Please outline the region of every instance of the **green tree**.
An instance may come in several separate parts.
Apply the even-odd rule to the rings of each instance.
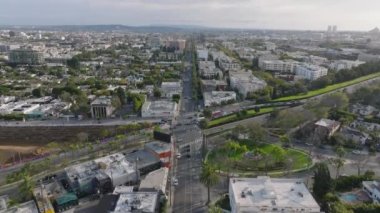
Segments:
[[[316,198],[320,201],[322,200],[327,193],[333,190],[333,181],[330,175],[330,173],[328,167],[326,163],[317,163],[315,167],[314,176],[313,192]]]
[[[78,58],[78,57],[75,56],[71,58],[72,59],[67,60],[67,64],[70,68],[75,69],[79,69],[80,67],[80,62]]]
[[[279,137],[281,143],[285,146],[290,146],[291,142],[290,137],[289,139],[288,135],[284,134],[285,135],[281,135],[280,138]]]
[[[254,143],[259,143],[265,141],[267,137],[267,133],[266,130],[259,124],[254,122],[250,124],[249,123],[248,128],[249,136],[250,140]]]
[[[210,164],[206,162],[203,162],[200,177],[200,182],[206,186],[207,188],[207,194],[208,196],[207,200],[207,204],[211,203],[210,202],[210,188],[216,185],[219,181],[219,177],[216,171],[215,166]]]
[[[162,94],[161,95],[161,90],[159,88],[155,87],[154,86],[153,93],[154,97],[160,98]]]
[[[205,108],[203,112],[205,118],[206,118],[210,119],[212,116],[212,111],[210,109],[206,108]]]
[[[116,91],[117,95],[119,98],[120,102],[122,106],[126,104],[126,95],[125,91],[122,87],[118,87]]]
[[[340,174],[340,169],[344,166],[345,160],[344,161],[344,156],[346,153],[343,147],[341,146],[340,146],[335,149],[335,153],[337,154],[337,158],[336,158],[332,160],[332,164],[336,167],[336,177],[334,178],[338,178]]]
[[[39,98],[43,96],[43,92],[41,87],[39,87],[32,90],[32,95],[35,97]]]
[[[208,213],[223,213],[223,210],[219,207],[215,205],[211,205],[208,210]]]
[[[112,106],[116,109],[120,109],[122,105],[120,98],[118,96],[114,95],[113,97],[112,95],[111,102]]]
[[[204,119],[199,122],[200,128],[205,129],[208,127],[208,123],[206,119]]]
[[[31,199],[32,199],[33,194],[32,193],[35,186],[35,184],[29,175],[30,174],[24,173],[22,175],[22,180],[23,180],[20,186],[19,185],[19,190],[21,194],[21,197],[23,201],[27,201]]]

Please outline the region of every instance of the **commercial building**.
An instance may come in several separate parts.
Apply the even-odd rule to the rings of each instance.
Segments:
[[[379,204],[380,202],[380,182],[375,180],[373,181],[363,181],[362,184],[363,185],[363,189],[369,196],[373,201],[375,203]]]
[[[178,106],[176,102],[163,100],[158,100],[160,101],[146,101],[143,105],[141,110],[141,114],[143,118],[149,117],[154,118],[173,118],[177,116],[178,114]]]
[[[88,207],[85,212],[98,213],[103,213],[107,212],[112,213],[135,213],[139,212],[144,213],[158,213],[160,205],[159,204],[159,197],[158,192],[123,192],[119,194],[110,194],[103,196],[100,200],[97,205]]]
[[[301,179],[277,179],[264,176],[260,176],[256,178],[231,178],[229,184],[229,194],[231,210],[232,213],[243,213],[247,212],[254,213],[259,213],[266,212],[273,213],[277,212],[292,213],[296,212],[313,213],[321,213],[319,206],[304,184]]]
[[[219,61],[219,67],[224,71],[234,71],[242,69],[240,63],[236,60],[229,58],[231,57],[226,56],[225,58],[221,58],[217,61]]]
[[[164,167],[170,167],[170,162],[173,148],[171,143],[167,143],[158,141],[152,141],[154,142],[146,143],[145,145],[145,149],[156,155],[158,157],[159,157]]]
[[[130,162],[136,165],[136,167],[139,171],[140,175],[144,175],[148,173],[157,169],[161,168],[162,164],[159,157],[152,153],[152,152],[145,150],[139,150],[134,152],[126,154],[126,158],[128,162]]]
[[[114,110],[114,107],[112,106],[111,97],[103,96],[96,98],[91,104],[91,113],[92,117],[98,119],[107,118],[111,116]]]
[[[229,73],[230,79],[230,84],[231,88],[235,89],[244,97],[246,97],[249,92],[254,92],[263,89],[267,86],[266,82],[254,76],[251,71],[243,70],[239,70],[241,71],[234,72],[230,71]]]
[[[110,177],[113,187],[119,186],[128,183],[134,183],[138,182],[139,178],[139,173],[136,167],[135,163],[127,161],[124,155],[120,153],[115,154],[96,159],[96,160],[93,161],[98,164],[100,170]]]
[[[14,49],[16,50],[11,50],[9,53],[9,63],[19,65],[39,65],[44,63],[44,61],[43,54],[35,50],[29,49]]]
[[[204,103],[205,107],[211,107],[209,106],[219,105],[225,103],[233,102],[236,101],[236,93],[232,91],[212,91],[210,92],[205,92],[203,93]]]
[[[104,173],[99,170],[98,164],[93,161],[89,161],[83,163],[65,168],[65,174],[69,184],[72,190],[80,197],[86,196],[98,192],[98,191],[104,193],[112,191],[112,182],[110,177]]]
[[[164,167],[157,170],[151,172],[146,175],[144,179],[141,180],[139,188],[139,191],[156,191],[160,193],[158,194],[165,195],[166,195],[166,188],[168,180],[169,170],[168,168]]]
[[[41,213],[45,213],[60,212],[64,211],[78,205],[78,198],[75,193],[67,191],[58,180],[53,179],[48,182],[44,182],[38,185],[33,191],[33,195],[37,204],[38,208]]]
[[[320,66],[308,64],[298,64],[296,67],[296,75],[300,77],[301,78],[309,80],[315,80],[328,74],[328,69]]]
[[[173,95],[180,95],[182,92],[182,87],[180,82],[162,82],[161,87],[161,93],[162,91],[161,97],[163,97],[167,98],[172,99]]]

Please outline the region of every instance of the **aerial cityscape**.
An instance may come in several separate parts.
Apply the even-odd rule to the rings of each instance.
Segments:
[[[312,213],[380,213],[380,28],[380,2],[369,0],[369,6],[353,0],[331,2],[326,0],[306,1],[291,0],[187,1],[156,0],[131,1],[113,0],[21,1],[0,0],[0,213],[223,213],[299,212]]]

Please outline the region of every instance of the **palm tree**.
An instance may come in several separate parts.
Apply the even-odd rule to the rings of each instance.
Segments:
[[[340,147],[337,147],[335,151],[338,157],[338,158],[332,160],[332,163],[335,165],[336,169],[336,178],[338,178],[340,174],[340,170],[344,165],[345,161],[344,158],[343,158],[346,153],[343,147],[339,146]]]
[[[34,188],[35,184],[29,175],[30,174],[24,173],[22,174],[23,178],[23,181],[19,187],[19,190],[24,201],[30,200],[32,197],[32,192]]]
[[[204,184],[207,188],[208,198],[206,205],[210,203],[210,189],[211,187],[216,185],[219,181],[219,177],[216,171],[216,170],[215,166],[210,164],[206,162],[205,161],[202,165],[202,168],[200,176],[200,182]]]

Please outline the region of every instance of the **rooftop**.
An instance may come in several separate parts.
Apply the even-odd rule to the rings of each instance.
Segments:
[[[97,97],[91,104],[92,105],[111,105],[111,98],[106,96],[99,96],[101,97]]]
[[[26,202],[10,208],[5,211],[4,213],[39,213],[38,209],[34,201],[32,200],[27,202]]]
[[[156,192],[127,192],[129,193],[124,193],[119,195],[119,198],[116,204],[115,208],[112,212],[116,213],[135,212],[153,213],[157,211],[156,210],[158,199],[158,193]]]
[[[172,144],[163,142],[157,141],[152,141],[154,142],[146,143],[145,146],[146,147],[158,153],[167,152],[171,150],[171,145]]]
[[[126,174],[132,174],[136,173],[134,164],[127,161],[124,155],[120,153],[116,153],[111,155],[96,159],[94,161],[99,167],[102,170],[109,176],[111,177],[115,177],[120,176]]]
[[[323,118],[321,119],[315,123],[315,125],[325,127],[331,129],[335,128],[337,126],[341,124],[337,121],[332,120]]]
[[[277,179],[264,176],[260,176],[257,178],[230,178],[230,196],[233,196],[237,206],[244,207],[250,207],[262,209],[272,208],[281,209],[304,209],[306,213],[313,209],[318,209],[319,212],[319,206],[310,193],[304,184],[300,179]]]
[[[143,189],[148,189],[161,190],[161,192],[165,193],[166,189],[166,186],[168,178],[169,169],[167,167],[163,167],[159,169],[151,172],[146,175],[144,179],[141,180],[140,186],[140,190]]]

